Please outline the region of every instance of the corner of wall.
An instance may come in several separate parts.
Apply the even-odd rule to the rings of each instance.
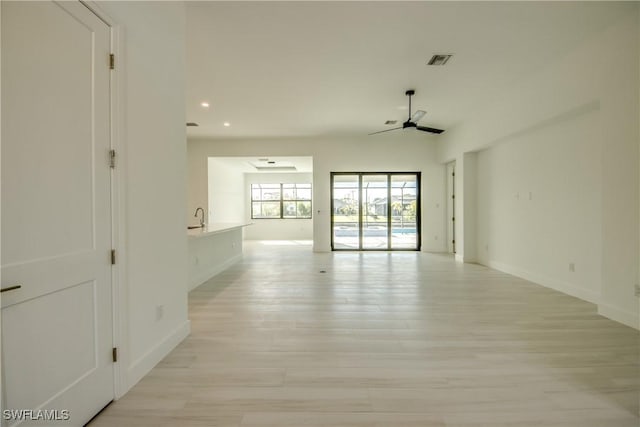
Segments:
[[[640,316],[638,313],[638,307],[635,311],[624,310],[620,308],[613,305],[604,303],[600,303],[598,306],[598,314],[618,322],[635,329],[640,329]]]
[[[129,389],[142,379],[147,374],[182,341],[190,334],[190,320],[186,320],[164,338],[131,364],[127,371]]]

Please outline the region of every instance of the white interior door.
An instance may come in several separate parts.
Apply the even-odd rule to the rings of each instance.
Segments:
[[[23,418],[42,418],[39,422],[2,421],[4,426],[25,425],[83,425],[113,398],[111,270],[110,254],[111,244],[110,170],[108,160],[110,144],[109,77],[110,28],[79,2],[13,2],[1,1],[2,31],[2,233],[1,240],[2,288],[22,287],[1,293],[3,409],[8,410],[35,410],[32,414],[22,413]],[[48,416],[63,420],[47,420]]]

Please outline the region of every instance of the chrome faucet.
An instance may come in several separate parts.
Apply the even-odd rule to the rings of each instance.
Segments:
[[[203,227],[204,227],[204,219],[205,213],[203,209],[204,208],[198,207],[195,212],[194,217],[198,217],[198,212],[200,211],[202,212],[202,216],[200,220],[200,226]]]

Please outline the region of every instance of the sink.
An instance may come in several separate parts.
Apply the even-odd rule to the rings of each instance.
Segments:
[[[186,228],[191,229],[195,229],[202,228],[205,226],[203,225],[192,225],[194,226],[189,226]]]

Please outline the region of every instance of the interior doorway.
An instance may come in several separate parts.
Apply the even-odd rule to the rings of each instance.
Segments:
[[[331,246],[333,251],[346,250],[358,250],[362,251],[379,250],[408,250],[419,251],[421,242],[420,235],[420,172],[331,172],[331,179]]]

